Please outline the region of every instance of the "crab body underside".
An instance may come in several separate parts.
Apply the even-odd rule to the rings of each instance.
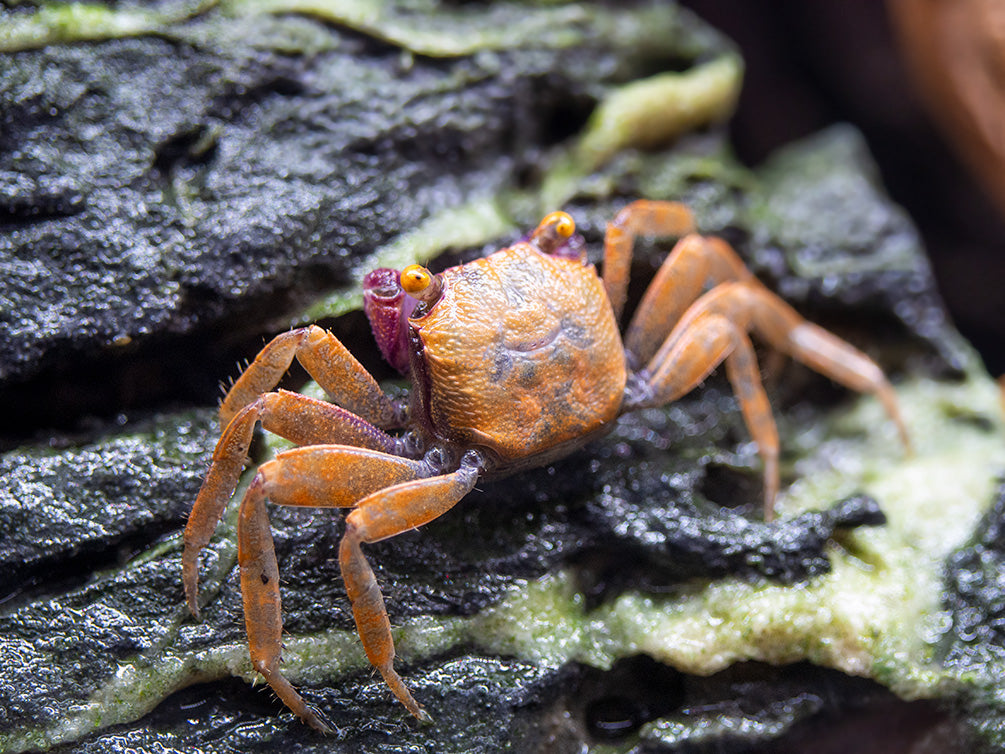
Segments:
[[[281,631],[279,576],[265,501],[283,505],[350,508],[338,558],[364,651],[397,698],[419,719],[429,719],[393,668],[394,646],[381,592],[360,547],[428,523],[453,507],[480,480],[553,461],[607,430],[622,412],[665,404],[690,392],[722,362],[764,464],[764,512],[769,519],[779,484],[778,437],[749,334],[852,389],[877,394],[907,441],[894,391],[877,365],[854,347],[806,320],[754,278],[726,242],[694,234],[691,213],[679,203],[641,200],[630,204],[607,226],[602,279],[587,261],[571,218],[561,211],[548,215],[526,241],[436,275],[414,264],[402,272],[376,269],[365,281],[365,306],[378,344],[390,363],[411,377],[413,385],[408,405],[390,399],[336,337],[314,325],[274,337],[234,384],[219,409],[223,432],[186,529],[182,574],[189,608],[197,615],[198,555],[208,543],[243,470],[256,423],[298,445],[260,466],[239,507],[238,561],[252,664],[289,708],[317,730],[330,730],[319,711],[306,703],[280,671]],[[651,282],[622,337],[618,323],[625,301],[634,238],[638,234],[682,237]],[[274,388],[296,357],[330,396],[330,403]]]

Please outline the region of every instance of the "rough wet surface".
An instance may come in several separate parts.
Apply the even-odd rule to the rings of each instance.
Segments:
[[[207,444],[215,442],[217,429],[213,411],[203,410],[154,417],[83,446],[66,437],[53,439],[60,442],[49,447],[31,446],[5,454],[0,465],[0,473],[5,481],[0,497],[0,532],[5,546],[0,554],[0,590],[10,602],[45,581],[55,583],[60,572],[66,579],[81,579],[98,564],[118,566],[162,536],[176,531],[184,522],[190,508],[184,501],[197,493],[202,480]]]
[[[21,24],[34,9],[0,11],[5,55],[0,58],[0,270],[8,281],[0,299],[0,394],[10,414],[0,475],[0,749],[75,751],[457,751],[606,749],[612,751],[749,750],[794,736],[819,717],[948,692],[937,681],[970,673],[982,680],[960,692],[984,741],[1003,708],[992,681],[1000,665],[1000,504],[980,519],[1005,460],[992,449],[1003,433],[995,402],[945,316],[911,222],[884,196],[859,136],[840,127],[786,150],[754,173],[734,163],[715,128],[683,136],[664,151],[622,150],[605,163],[572,166],[593,104],[630,79],[670,70],[686,75],[729,48],[715,34],[670,6],[612,11],[502,4],[459,6],[430,19],[414,8],[416,35],[402,36],[403,8],[369,21],[344,9],[273,14],[248,2],[200,8],[164,2],[141,34],[112,33],[100,13],[62,31],[76,42],[40,48]],[[215,444],[214,385],[303,309],[336,315],[352,304],[361,265],[391,248],[456,261],[512,241],[556,203],[572,213],[597,256],[605,222],[638,196],[681,198],[694,207],[701,227],[730,239],[759,276],[804,312],[868,350],[899,381],[918,442],[916,461],[903,455],[883,414],[797,366],[765,371],[781,430],[786,495],[778,523],[763,523],[760,466],[727,383],[718,377],[673,407],[625,416],[609,435],[559,463],[482,486],[438,522],[367,548],[398,633],[399,669],[437,724],[418,726],[364,662],[335,559],[343,525],[338,511],[270,509],[282,576],[286,673],[339,729],[325,740],[297,721],[252,680],[242,620],[231,509],[202,559],[202,621],[185,611],[180,579],[180,531]],[[363,319],[354,313],[325,320],[368,366],[380,363]],[[632,274],[635,298],[670,245],[641,241]],[[474,23],[548,32],[508,37],[463,33]],[[437,235],[442,218],[476,217],[471,233]],[[944,606],[940,595],[942,559],[950,550]],[[263,441],[253,451],[259,461],[274,450]],[[963,501],[947,517],[943,499]]]
[[[1003,714],[1002,710],[1001,671],[1005,663],[1005,485],[1000,485],[996,492],[994,503],[978,524],[973,540],[950,557],[947,566],[945,603],[951,617],[940,646],[943,662],[957,671],[972,674],[975,679],[965,698],[980,741],[989,748],[1001,748],[1005,743],[1002,733]]]
[[[0,272],[5,280],[0,319],[0,375],[11,428],[60,423],[62,411],[102,413],[116,399],[135,406],[211,388],[214,381],[162,363],[162,357],[210,359],[218,376],[236,359],[227,346],[279,324],[292,308],[326,289],[350,283],[360,258],[439,211],[478,197],[492,197],[534,175],[543,150],[579,129],[604,87],[694,53],[686,40],[664,49],[654,44],[661,34],[672,39],[688,27],[671,13],[638,12],[627,26],[618,26],[618,14],[556,8],[458,9],[425,18],[441,25],[444,46],[492,17],[509,15],[517,34],[504,46],[476,43],[466,54],[418,55],[311,11],[284,13],[282,4],[230,3],[183,23],[161,22],[156,33],[90,43],[21,49],[0,59],[0,223]],[[46,404],[18,406],[28,379],[50,386]],[[214,329],[223,354],[195,349],[183,338]],[[16,50],[18,23],[31,14],[28,8],[0,12]],[[87,13],[74,17],[68,7],[65,18],[54,8],[47,23],[86,26]],[[386,23],[407,23],[408,11],[399,8]],[[112,375],[95,368],[95,359],[115,366]],[[165,12],[187,8],[186,3],[165,3]]]

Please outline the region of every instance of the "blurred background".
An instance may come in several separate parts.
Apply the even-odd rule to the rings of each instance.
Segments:
[[[1005,374],[1005,52],[1005,4],[997,0],[889,0],[885,3],[837,0],[681,0],[687,6],[738,43],[747,64],[739,111],[731,123],[732,138],[741,161],[756,165],[775,148],[841,120],[855,124],[864,133],[890,195],[908,211],[924,237],[943,296],[959,329],[979,350],[992,376]]]

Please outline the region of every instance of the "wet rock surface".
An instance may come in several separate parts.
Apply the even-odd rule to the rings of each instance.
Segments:
[[[535,172],[542,150],[579,129],[603,88],[675,58],[710,50],[686,41],[665,47],[655,40],[679,38],[687,24],[672,14],[636,14],[636,23],[619,27],[616,13],[540,8],[417,9],[411,24],[442,26],[442,45],[467,38],[466,54],[414,54],[331,18],[253,3],[229,3],[179,24],[162,23],[150,35],[80,44],[17,50],[15,33],[30,9],[0,12],[15,52],[0,58],[0,272],[6,282],[0,301],[0,373],[11,426],[58,423],[63,410],[99,412],[118,397],[135,406],[205,388],[208,382],[159,363],[167,343],[181,360],[193,348],[178,338],[214,327],[228,329],[225,341],[256,336],[322,290],[350,282],[359,259],[436,212],[478,196],[491,197]],[[479,45],[472,30],[506,15],[515,32],[506,45]],[[159,380],[95,371],[92,360],[100,358],[128,373],[137,351]],[[52,10],[50,24],[87,38],[87,13]],[[45,404],[22,405],[20,383],[45,378],[52,392]],[[230,368],[236,356],[206,351],[218,374]],[[402,7],[388,22],[409,23],[409,11]],[[167,3],[161,11],[179,13],[191,4]]]
[[[966,697],[965,703],[973,717],[972,726],[979,745],[990,750],[1001,749],[1005,744],[1003,735],[1000,679],[1005,660],[1005,483],[998,488],[994,503],[979,523],[972,542],[952,555],[947,564],[947,587],[945,601],[951,619],[941,641],[941,651],[945,664],[963,673],[972,674],[976,680]]]
[[[640,9],[587,13],[500,4],[450,10],[439,23],[496,22],[510,8],[514,24],[543,26],[561,34],[515,37],[505,46],[469,40],[466,52],[439,52],[401,40],[395,16],[374,27],[305,14],[197,15],[154,34],[19,51],[0,60],[0,96],[7,103],[0,155],[0,263],[10,282],[0,308],[0,394],[19,422],[4,439],[8,446],[37,437],[0,457],[6,487],[0,498],[0,749],[75,751],[488,751],[611,746],[612,750],[681,751],[690,746],[749,747],[787,735],[800,721],[853,707],[856,697],[893,702],[877,668],[849,666],[873,682],[804,663],[813,650],[764,653],[783,668],[742,662],[704,678],[648,658],[643,625],[711,583],[824,600],[811,590],[862,562],[882,573],[869,538],[885,536],[888,499],[853,488],[822,492],[811,507],[770,525],[761,522],[760,467],[727,384],[717,378],[675,406],[628,415],[603,439],[552,466],[480,486],[447,517],[367,549],[396,627],[402,674],[438,723],[417,726],[372,674],[360,650],[335,557],[344,525],[337,511],[270,509],[281,572],[288,674],[339,730],[326,740],[298,722],[263,689],[251,689],[230,511],[202,559],[202,621],[185,611],[180,578],[180,532],[215,443],[212,384],[233,371],[226,359],[254,355],[260,334],[281,328],[312,296],[355,279],[361,258],[453,205],[496,195],[512,228],[480,246],[446,249],[450,261],[503,245],[536,220],[550,169],[608,87],[668,67],[679,69],[722,50],[723,41],[689,17]],[[861,140],[849,129],[836,129],[788,150],[755,174],[733,163],[716,130],[682,137],[668,152],[621,152],[600,168],[567,178],[562,200],[597,253],[606,220],[637,196],[682,198],[695,208],[702,229],[727,236],[760,276],[807,314],[865,347],[900,378],[966,374],[968,353],[946,320],[911,223],[881,192]],[[855,445],[866,432],[824,417],[847,395],[796,366],[769,381],[791,482],[818,444]],[[967,637],[948,648],[946,666],[967,671],[986,662],[978,647],[997,647],[996,524],[986,523],[977,545],[951,560],[954,620]],[[574,609],[532,611],[531,630],[584,648],[538,651],[522,634],[520,599],[528,597]],[[358,314],[328,322],[368,365],[377,352]],[[670,245],[644,242],[633,268],[636,296]],[[722,704],[715,732],[695,709]],[[647,701],[616,698],[646,680]],[[193,409],[162,410],[184,390]],[[62,422],[86,430],[73,437],[49,429]],[[273,451],[265,441],[253,451],[259,461]]]
[[[150,546],[160,536],[177,530],[185,522],[190,506],[184,502],[200,489],[207,446],[215,441],[217,430],[214,411],[202,410],[151,418],[118,434],[109,435],[96,442],[79,445],[68,438],[53,438],[53,447],[34,446],[6,454],[0,462],[0,474],[6,482],[0,494],[0,536],[5,544],[0,552],[0,590],[9,602],[43,581],[57,583],[56,573],[79,580],[98,564],[117,565]]]
[[[854,748],[854,723],[849,724],[849,710],[872,710],[887,717],[901,713],[889,691],[874,683],[803,663],[776,668],[755,663],[742,664],[708,677],[684,676],[646,657],[633,657],[620,661],[607,671],[573,665],[568,668],[557,699],[545,701],[551,707],[543,717],[545,723],[529,730],[527,738],[516,740],[528,751],[574,751],[576,742],[588,737],[601,745],[617,747],[627,736],[637,737],[637,745],[631,751],[660,752],[687,751],[748,752],[764,745],[766,750],[782,752],[811,751],[820,740],[820,726],[802,726],[799,721],[839,714],[847,733],[826,731],[829,746],[843,739]],[[930,703],[918,702],[911,714],[939,715]]]

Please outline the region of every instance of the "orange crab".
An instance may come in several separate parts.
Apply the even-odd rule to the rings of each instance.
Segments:
[[[410,402],[392,400],[335,336],[313,325],[274,337],[234,384],[219,409],[224,430],[185,531],[183,578],[189,608],[197,615],[198,561],[242,473],[256,423],[298,445],[260,466],[241,503],[238,524],[239,568],[252,664],[290,709],[318,730],[330,730],[319,711],[307,704],[280,671],[281,629],[279,573],[265,504],[350,508],[338,560],[365,653],[395,695],[417,719],[430,719],[393,668],[394,646],[382,594],[360,546],[419,527],[451,510],[480,480],[551,462],[604,433],[623,412],[666,404],[692,391],[722,361],[764,465],[764,514],[770,519],[779,484],[778,436],[748,333],[854,390],[877,394],[907,443],[895,393],[877,364],[850,345],[806,320],[754,278],[726,242],[694,234],[692,214],[680,203],[640,200],[623,209],[606,230],[602,280],[587,260],[572,218],[564,212],[550,213],[527,239],[481,259],[433,274],[420,266],[371,272],[365,282],[365,306],[379,347],[390,363],[412,378]],[[683,236],[648,287],[622,339],[618,323],[625,301],[634,235]],[[296,357],[333,400],[332,404],[274,388]]]

